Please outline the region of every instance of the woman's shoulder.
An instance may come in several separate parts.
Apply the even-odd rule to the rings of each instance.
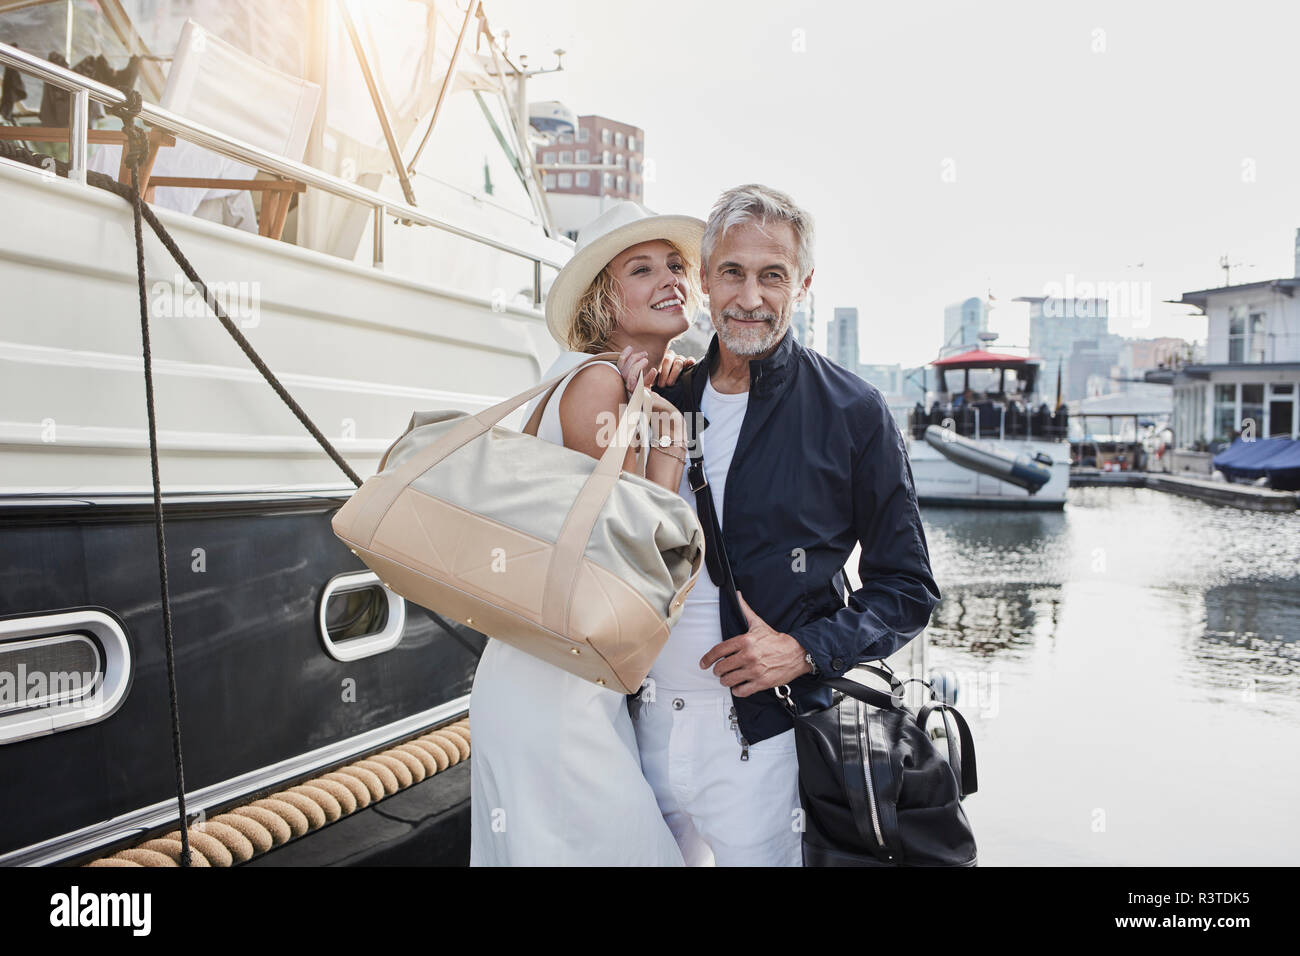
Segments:
[[[607,361],[592,362],[584,367],[575,369],[569,377],[563,397],[576,396],[579,400],[621,403],[626,399],[626,387],[621,373],[615,363]]]

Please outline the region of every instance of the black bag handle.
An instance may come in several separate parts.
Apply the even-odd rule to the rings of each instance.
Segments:
[[[940,701],[936,701],[922,707],[917,716],[918,722],[924,732],[929,715],[935,711],[941,712],[945,718],[950,713],[957,724],[960,740],[960,754],[952,760],[954,746],[951,735],[948,736],[950,763],[957,778],[962,798],[977,792],[977,775],[974,742],[968,723],[955,707]]]

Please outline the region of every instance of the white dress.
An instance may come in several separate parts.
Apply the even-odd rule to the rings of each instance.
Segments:
[[[474,750],[471,762],[471,866],[635,865],[646,866],[682,866],[684,860],[641,769],[636,737],[623,694],[597,686],[501,642],[489,638],[476,672],[469,708]],[[557,388],[542,416],[537,437],[563,444],[558,404],[571,375]],[[542,378],[548,379],[590,357],[582,353],[564,352]],[[524,413],[525,422],[536,405],[535,399]]]

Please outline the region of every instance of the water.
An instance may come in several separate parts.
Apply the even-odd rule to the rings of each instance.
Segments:
[[[1022,513],[929,508],[923,512],[934,572],[943,596],[929,629],[931,667],[956,670],[962,685],[959,705],[976,735],[980,790],[964,802],[979,844],[981,865],[1294,865],[1300,848],[1300,514],[1264,514],[1218,507],[1145,488],[1072,488],[1064,513]]]

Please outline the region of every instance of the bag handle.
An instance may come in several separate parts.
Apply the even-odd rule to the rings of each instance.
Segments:
[[[894,693],[888,694],[849,678],[827,676],[820,678],[820,682],[847,695],[881,709],[892,710],[899,710],[903,708],[904,699],[901,687],[894,687]],[[884,673],[872,668],[864,668],[879,673]]]
[[[639,382],[620,420],[617,433],[588,477],[573,504],[558,535],[548,570],[543,596],[542,625],[560,633],[568,633],[568,614],[587,543],[597,520],[622,472],[625,450],[629,445],[626,422],[639,416],[647,394],[644,382]]]
[[[486,432],[508,415],[537,395],[553,389],[571,373],[572,369],[463,420],[435,442],[418,452],[391,472],[372,476],[372,491],[358,511],[352,530],[355,540],[364,547],[369,547],[375,532],[389,509],[410,483],[453,452]],[[627,447],[625,422],[630,415],[638,414],[644,401],[645,388],[643,381],[638,386],[621,416],[614,440],[601,460],[612,459],[618,450],[625,456]],[[587,359],[579,367],[599,361],[618,359],[618,353],[606,352]]]
[[[948,740],[950,763],[957,778],[962,798],[977,791],[977,781],[976,762],[973,736],[965,719],[956,708],[944,702],[936,701],[921,708],[916,719],[924,732],[931,712],[939,711],[944,715],[946,728],[946,717],[950,713],[958,725],[960,744],[960,753],[954,762],[952,758],[954,745],[950,734]]]

